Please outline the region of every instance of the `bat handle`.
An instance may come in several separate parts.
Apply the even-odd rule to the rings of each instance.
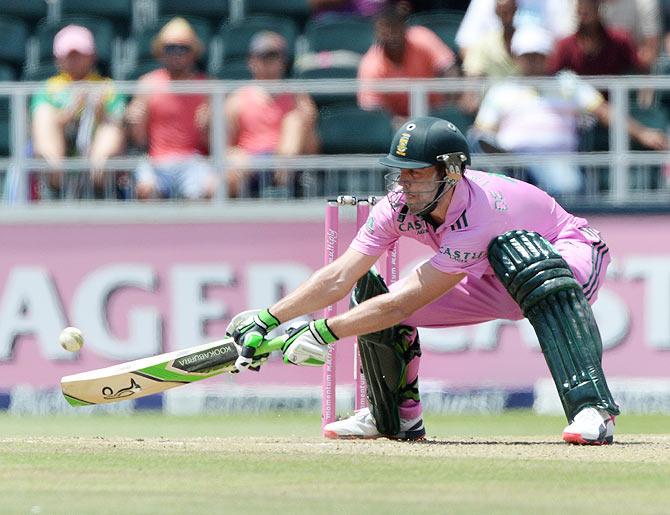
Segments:
[[[282,335],[271,340],[267,340],[263,341],[257,349],[255,355],[267,354],[281,349],[284,344],[286,340],[286,335]]]

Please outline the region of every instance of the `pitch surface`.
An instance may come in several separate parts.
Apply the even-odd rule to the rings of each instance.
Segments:
[[[560,442],[561,419],[519,414],[501,416],[435,417],[428,420],[431,440],[412,444],[388,441],[328,441],[318,437],[318,417],[301,415],[213,417],[110,416],[38,418],[0,417],[6,436],[0,437],[0,496],[3,513],[503,513],[664,513],[670,504],[667,482],[670,472],[670,417],[629,417],[615,445],[608,447],[573,447]]]

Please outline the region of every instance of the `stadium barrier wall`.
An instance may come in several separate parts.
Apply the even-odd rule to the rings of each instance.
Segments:
[[[648,76],[581,77],[578,79],[602,91],[607,91],[612,111],[611,123],[607,137],[609,152],[589,151],[542,155],[545,162],[558,161],[581,167],[585,174],[585,194],[566,196],[565,200],[579,206],[589,205],[634,206],[639,204],[666,207],[670,196],[665,170],[670,158],[670,152],[638,151],[631,148],[627,132],[627,120],[634,106],[630,100],[631,94],[641,89],[653,90],[658,93],[650,112],[663,116],[663,97],[670,88],[670,75]],[[200,94],[209,96],[212,123],[209,135],[209,164],[222,175],[229,169],[270,171],[274,170],[327,171],[327,188],[332,189],[324,195],[348,193],[359,183],[354,178],[357,170],[377,167],[376,155],[351,153],[283,158],[276,156],[253,156],[248,159],[230,159],[226,150],[226,126],[223,113],[226,96],[241,86],[255,83],[251,81],[174,81],[168,89],[175,94]],[[45,160],[31,157],[29,104],[31,96],[42,90],[44,84],[37,82],[0,82],[0,99],[9,102],[9,156],[0,158],[0,181],[3,197],[0,206],[27,203],[35,186],[29,181],[30,172],[46,172],[51,169]],[[354,79],[264,81],[263,88],[269,93],[349,94],[354,96],[362,87],[380,93],[408,93],[411,117],[431,114],[429,99],[431,94],[483,93],[495,81],[470,78],[442,78],[438,79],[378,79],[360,82]],[[537,160],[537,154],[498,153],[473,155],[474,165],[489,170],[496,168],[522,174],[528,164]],[[128,155],[109,159],[104,168],[109,173],[105,188],[106,198],[113,199],[119,193],[113,180],[113,172],[134,170],[145,157]],[[135,81],[115,81],[115,92],[128,96],[151,92]],[[561,89],[561,83],[554,77],[524,78],[524,83],[547,91]],[[86,158],[69,158],[62,161],[63,169],[70,172],[87,174],[92,166]],[[216,210],[227,200],[226,181],[221,181],[211,209]],[[269,188],[264,195],[271,198],[292,198],[294,193],[285,188]],[[318,196],[317,179],[312,178],[301,186],[306,197]],[[101,89],[101,84],[83,82],[77,85],[78,92]],[[581,129],[590,134],[594,121],[587,116]],[[133,180],[122,197],[134,198],[132,188]],[[341,190],[335,184],[346,180],[347,187]],[[333,109],[326,106],[321,114]],[[84,197],[91,200],[90,191]]]
[[[191,220],[154,222],[125,220],[118,216],[102,221],[40,221],[0,224],[0,236],[5,246],[0,261],[0,407],[17,413],[61,411],[73,412],[60,397],[58,386],[61,376],[221,338],[229,319],[240,310],[266,306],[307,278],[322,263],[322,210],[315,209],[310,216],[283,217],[277,208],[260,218],[244,217],[206,221]],[[670,215],[601,215],[589,217],[592,226],[601,231],[615,258],[595,308],[604,343],[604,367],[627,411],[670,412],[670,243],[666,236]],[[535,405],[539,411],[556,411],[546,367],[530,324],[498,321],[464,328],[422,330],[423,351],[421,383],[427,408],[437,411],[487,411]],[[180,387],[167,395],[120,404],[110,409],[121,411],[146,407],[181,413],[204,410],[319,409],[321,370],[283,365],[277,355],[260,372],[224,376],[207,381],[205,385]],[[349,409],[353,398],[351,345],[341,344],[339,350],[338,385],[342,385],[341,409]],[[69,324],[82,328],[87,340],[84,349],[77,355],[62,350],[56,340],[61,329]],[[401,276],[430,256],[430,250],[406,239],[401,240]],[[342,243],[353,237],[354,221],[346,218],[342,223]]]

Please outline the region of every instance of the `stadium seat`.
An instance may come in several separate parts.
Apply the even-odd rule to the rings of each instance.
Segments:
[[[122,31],[127,34],[131,25],[132,11],[132,0],[105,0],[101,2],[92,2],[89,0],[61,0],[62,12],[63,15],[91,15],[109,19],[113,21],[117,30]]]
[[[227,23],[222,26],[220,32],[223,45],[223,63],[232,60],[238,60],[247,56],[249,44],[252,37],[258,32],[268,30],[276,32],[282,35],[287,41],[288,45],[289,59],[292,61],[297,33],[297,27],[295,22],[289,18],[280,16],[258,15],[248,17],[235,23]]]
[[[22,77],[22,80],[27,81],[43,81],[59,73],[55,63],[51,62],[45,62],[34,68],[30,68],[25,70]]]
[[[251,80],[252,78],[250,70],[249,70],[246,58],[244,59],[234,60],[224,63],[219,71],[217,72],[216,77],[223,80]]]
[[[321,113],[319,120],[319,132],[323,154],[354,154],[358,153],[369,154],[384,153],[388,151],[388,146],[393,136],[392,124],[389,115],[381,111],[366,111],[353,107],[341,107],[337,108],[331,108]]]
[[[463,111],[455,105],[450,105],[441,107],[434,110],[430,113],[433,116],[452,122],[465,136],[473,124],[475,117],[473,114],[469,114]]]
[[[455,40],[456,34],[465,14],[460,11],[444,10],[429,12],[418,13],[409,17],[408,22],[409,26],[420,25],[428,28],[437,34],[452,50],[456,51],[457,47]]]
[[[16,80],[16,70],[11,64],[7,63],[0,62],[0,82],[7,81],[12,81]]]
[[[0,96],[0,156],[8,156],[10,139],[9,130],[10,119],[9,114],[9,107],[11,100],[8,96]],[[14,70],[10,67],[3,64],[0,68],[0,82],[5,81],[10,81],[15,79],[15,75]]]
[[[38,20],[47,16],[47,2],[44,0],[2,0],[0,10],[3,15],[9,15],[17,17],[29,22],[34,23]]]
[[[8,156],[10,152],[11,133],[10,132],[10,121],[8,116],[0,115],[0,156]]]
[[[137,50],[137,60],[145,60],[153,57],[152,48],[152,44],[153,40],[163,26],[169,22],[175,16],[167,15],[158,18],[155,25],[149,27],[145,27],[142,31],[133,35],[132,39],[135,43]],[[191,16],[183,16],[191,25],[203,44],[204,53],[202,59],[205,60],[212,35],[212,27],[207,19]]]
[[[7,16],[0,16],[0,59],[11,63],[18,66],[24,62],[26,55],[26,45],[28,37],[28,31],[27,24],[22,20],[18,18]]]
[[[113,24],[110,20],[92,16],[63,16],[58,23],[49,23],[45,18],[38,23],[35,34],[38,40],[39,48],[39,61],[42,62],[52,58],[53,39],[56,33],[62,28],[67,25],[73,24],[83,26],[89,29],[94,35],[98,57],[99,61],[107,68],[111,60],[113,43],[116,36],[116,32]]]
[[[164,16],[170,15],[172,17],[177,15],[186,17],[193,16],[205,18],[212,22],[212,28],[218,26],[221,22],[226,20],[229,14],[229,4],[228,0],[160,0],[159,7],[159,13]]]
[[[10,64],[0,63],[0,82],[11,81],[16,80],[16,73],[15,69]],[[0,118],[7,118],[9,114],[10,96],[0,96]]]
[[[148,59],[137,62],[131,70],[127,73],[126,78],[128,80],[137,80],[143,75],[161,67],[161,63],[154,59]]]
[[[313,79],[355,79],[357,76],[357,67],[339,67],[335,66],[333,67],[318,68],[301,71],[294,74],[294,78],[306,80]],[[311,95],[318,107],[337,105],[341,105],[356,106],[357,102],[356,97],[356,92],[348,94],[344,93],[316,93]]]
[[[299,22],[306,20],[310,15],[312,10],[307,0],[283,0],[279,2],[275,0],[246,0],[245,5],[245,14],[250,15],[261,14],[284,15],[292,18]]]
[[[305,37],[308,43],[309,51],[316,52],[331,50],[348,50],[361,54],[365,54],[374,41],[372,22],[363,18],[344,16],[330,16],[323,19],[309,21],[305,28]]]

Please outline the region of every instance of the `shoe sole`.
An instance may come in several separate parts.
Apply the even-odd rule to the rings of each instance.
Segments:
[[[333,431],[324,431],[323,436],[328,439],[341,440],[366,440],[387,439],[399,441],[418,441],[425,440],[425,434],[416,436],[408,437],[385,436],[383,435],[363,436],[355,435],[340,435]]]
[[[584,439],[580,434],[576,433],[563,433],[563,440],[567,443],[575,445],[589,445],[594,446],[609,445],[613,444],[613,436],[607,437],[602,440],[592,440]]]
[[[584,439],[580,434],[576,433],[569,433],[563,432],[563,440],[568,443],[576,445],[593,445],[597,446],[606,445],[611,445],[614,441],[613,434],[609,436],[605,436],[601,441],[600,439],[592,440]],[[614,432],[614,428],[616,424],[616,417],[612,416],[610,419],[612,433]],[[605,423],[608,430],[609,428],[609,424]]]

